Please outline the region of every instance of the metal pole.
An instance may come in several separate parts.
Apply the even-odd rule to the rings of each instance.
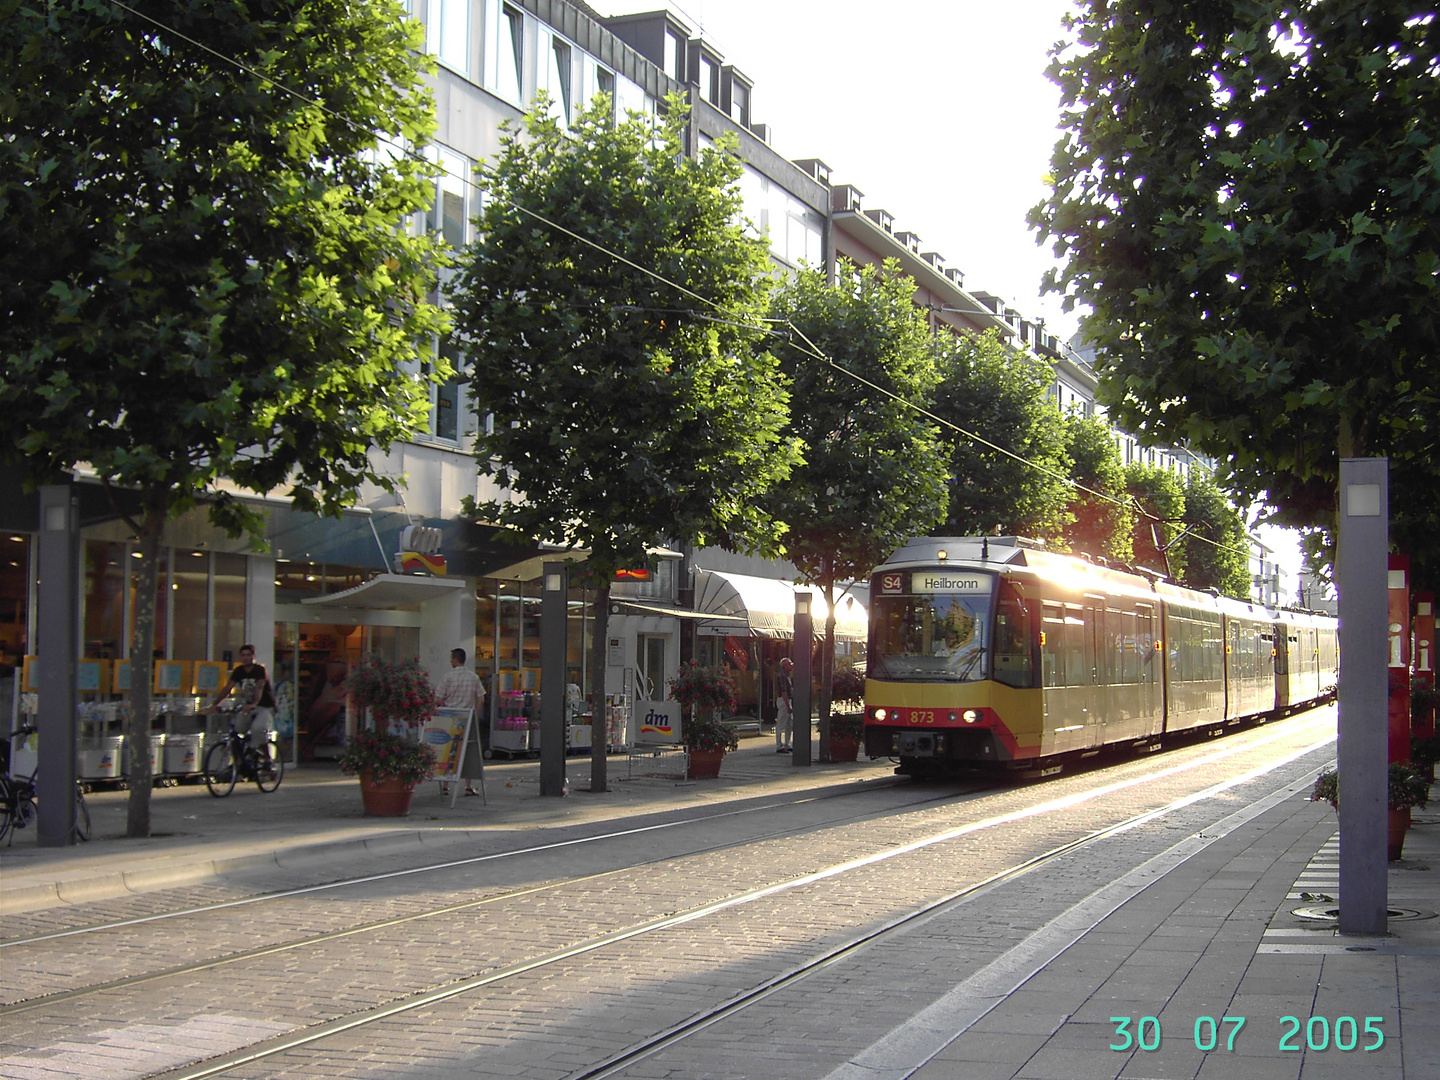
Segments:
[[[565,666],[567,638],[567,575],[565,562],[545,562],[543,568],[540,638],[541,687],[541,732],[540,795],[559,797],[565,794],[566,767],[564,718],[566,677]]]
[[[812,596],[808,591],[796,591],[793,648],[794,682],[792,720],[793,731],[791,760],[794,766],[811,766],[811,656],[813,639],[811,606]]]
[[[38,746],[36,794],[40,810],[37,840],[41,846],[54,847],[74,845],[77,730],[76,719],[76,668],[78,608],[78,566],[77,561],[78,509],[71,484],[41,486],[40,490],[39,581],[37,592],[38,621],[36,654],[39,658],[38,699]]]
[[[1383,458],[1342,459],[1340,466],[1337,572],[1340,659],[1338,768],[1342,791],[1339,806],[1340,846],[1340,933],[1381,935],[1387,932],[1388,680],[1387,588],[1388,514],[1388,461]]]

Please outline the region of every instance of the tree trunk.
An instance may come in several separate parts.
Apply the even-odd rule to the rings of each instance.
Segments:
[[[595,635],[593,643],[592,682],[591,782],[590,791],[603,793],[607,791],[608,705],[606,692],[608,657],[608,627],[611,587],[608,579],[597,591],[595,623]]]
[[[127,733],[129,752],[129,792],[127,808],[127,837],[144,838],[150,836],[150,808],[153,779],[151,769],[150,749],[152,685],[157,607],[158,575],[161,545],[168,506],[164,494],[148,491],[144,495],[144,514],[138,539],[140,557],[137,578],[130,662],[131,677],[130,716]]]
[[[832,761],[831,746],[831,722],[835,629],[836,622],[835,609],[833,561],[827,556],[822,559],[822,584],[827,610],[820,668],[819,715],[819,762],[824,763]]]

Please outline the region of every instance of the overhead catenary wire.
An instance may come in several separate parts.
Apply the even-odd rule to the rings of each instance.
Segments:
[[[824,353],[789,321],[776,319],[768,322],[784,322],[788,329],[807,343],[807,350],[789,343],[801,353],[828,365],[842,374],[884,395],[936,423],[1082,492],[1125,509],[1131,509],[1142,517],[1157,523],[1170,524],[1166,520],[1150,513],[1131,495],[1123,498],[1093,489],[1042,464],[1028,459],[938,416],[912,401],[849,370]],[[108,0],[112,6],[127,12],[241,70],[266,82],[295,99],[317,108],[337,122],[392,145],[387,138],[334,111],[317,99],[287,86],[270,76],[118,0]],[[505,205],[685,295],[695,299],[722,314],[727,314],[721,304],[529,208],[510,200],[499,200]],[[768,326],[712,318],[693,311],[684,311],[692,316],[741,328],[773,333]],[[1249,554],[1248,550],[1192,533],[1193,538],[1225,550]],[[494,199],[494,195],[467,176],[456,178],[469,187]],[[418,161],[424,160],[410,148],[398,148],[406,156]],[[667,309],[674,313],[682,313],[680,309]],[[617,305],[622,310],[630,305]],[[995,316],[987,309],[984,314]]]

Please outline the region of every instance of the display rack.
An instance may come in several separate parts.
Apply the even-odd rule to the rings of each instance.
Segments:
[[[490,749],[492,755],[508,757],[527,756],[539,748],[539,736],[540,694],[533,691],[513,689],[501,691],[497,696],[496,707],[491,716]]]

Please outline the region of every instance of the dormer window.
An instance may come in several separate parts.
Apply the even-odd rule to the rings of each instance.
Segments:
[[[702,54],[700,58],[700,69],[698,82],[703,96],[713,105],[718,107],[720,100],[719,66],[708,57]]]
[[[666,30],[664,38],[664,72],[677,82],[684,84],[684,61],[685,55],[684,40],[672,30]]]
[[[751,120],[750,97],[751,92],[749,87],[737,80],[732,82],[730,110],[731,119],[743,127],[749,128]]]

